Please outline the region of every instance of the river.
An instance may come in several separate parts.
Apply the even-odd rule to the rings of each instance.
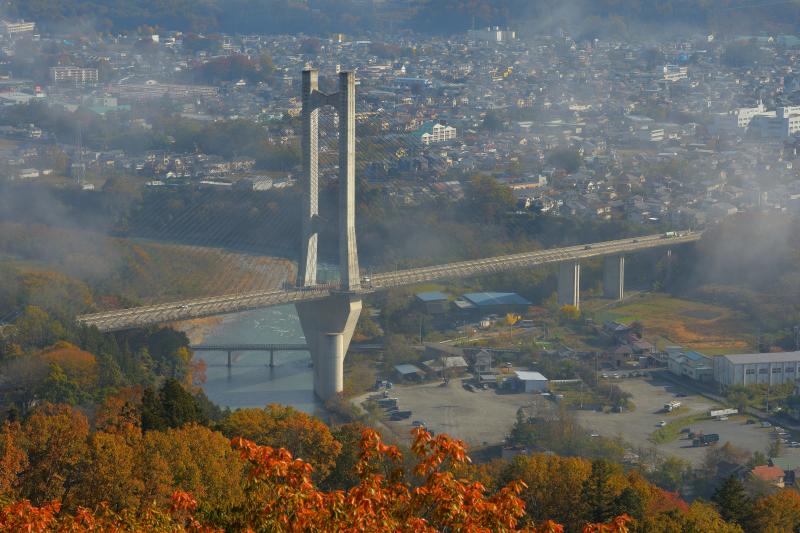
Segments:
[[[227,352],[198,352],[194,356],[207,362],[206,381],[202,387],[210,400],[222,407],[238,408],[249,407],[262,407],[270,403],[288,405],[310,414],[321,414],[322,406],[313,393],[313,369],[309,365],[311,360],[308,352],[275,352],[275,368],[269,368],[269,352],[234,352],[232,368],[227,368]],[[256,344],[283,343],[306,343],[294,305],[289,304],[269,308],[228,315],[219,323],[209,328],[204,334],[203,343],[210,344],[243,343]],[[318,277],[322,283],[337,278],[338,270],[330,265],[320,265]]]
[[[199,352],[194,355],[207,363],[206,380],[203,389],[210,400],[222,407],[238,408],[247,407],[262,407],[270,403],[289,405],[308,413],[313,413],[321,407],[315,399],[313,391],[313,370],[309,365],[311,356],[306,352],[293,351],[275,353],[275,368],[269,368],[269,352],[234,352],[232,368],[227,368],[227,352]],[[224,316],[223,320],[207,332],[203,342],[210,344],[241,343],[305,343],[304,337],[293,304]]]

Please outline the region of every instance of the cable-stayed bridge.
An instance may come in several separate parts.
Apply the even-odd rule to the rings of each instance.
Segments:
[[[484,258],[363,276],[359,272],[355,223],[355,78],[352,72],[339,73],[338,93],[328,94],[319,91],[317,70],[305,70],[302,77],[302,126],[301,143],[303,163],[301,220],[302,236],[297,283],[292,287],[236,293],[85,315],[78,318],[81,323],[95,326],[102,331],[113,331],[294,303],[314,365],[314,391],[323,401],[341,392],[343,385],[343,363],[361,310],[363,295],[378,291],[434,281],[470,277],[552,264],[559,264],[558,299],[560,305],[580,305],[580,261],[596,257],[605,257],[604,292],[607,297],[622,299],[624,292],[624,255],[656,248],[667,248],[700,240],[701,232],[676,232]],[[319,213],[320,108],[332,106],[338,115],[338,232],[340,281],[333,284],[317,283],[317,257],[319,230],[322,223]]]
[[[703,235],[698,232],[686,232],[678,235],[668,237],[662,234],[522,253],[382,273],[366,278],[359,288],[351,293],[362,295],[393,288],[437,281],[472,277],[545,265],[575,262],[600,256],[614,256],[697,241]],[[80,316],[81,322],[98,327],[102,331],[115,331],[147,326],[162,323],[238,312],[284,304],[324,299],[343,290],[338,283],[267,291],[258,291],[213,297],[202,298]],[[562,295],[561,302],[567,301],[572,295]]]

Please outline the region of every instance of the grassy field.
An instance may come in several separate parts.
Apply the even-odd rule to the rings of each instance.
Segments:
[[[695,415],[685,416],[669,420],[665,426],[656,430],[651,434],[650,439],[654,444],[662,444],[673,441],[679,438],[681,429],[701,420],[710,419],[706,414],[696,414]]]
[[[642,293],[617,305],[608,307],[597,312],[597,320],[613,320],[625,323],[640,321],[644,326],[645,338],[656,342],[659,349],[671,344],[678,345],[710,355],[745,352],[752,349],[756,332],[744,315],[727,308],[695,301],[681,299],[658,293]]]

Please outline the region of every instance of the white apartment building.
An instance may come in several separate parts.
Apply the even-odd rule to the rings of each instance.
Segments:
[[[181,99],[194,98],[211,98],[216,97],[219,93],[219,88],[211,86],[195,85],[163,84],[151,80],[143,84],[119,85],[112,88],[111,91],[119,97],[131,100],[146,100],[150,99],[161,98],[167,95],[173,98]]]
[[[672,64],[668,64],[663,67],[663,79],[670,81],[677,81],[688,78],[688,67],[684,67]]]
[[[774,112],[772,116],[766,115],[756,115],[751,121],[750,127],[758,133],[764,138],[787,139],[792,137],[800,131],[800,106],[789,106],[785,107],[780,107]]]
[[[733,110],[730,114],[734,117],[737,127],[741,129],[747,129],[749,126],[753,118],[757,116],[775,117],[777,113],[767,111],[763,103],[759,99],[758,106],[747,108],[740,108]]]
[[[0,29],[2,29],[3,34],[7,36],[17,35],[25,33],[31,33],[35,31],[35,22],[30,22],[20,21],[14,22],[6,20],[0,20]]]
[[[97,68],[85,68],[73,66],[58,66],[50,68],[50,77],[54,84],[65,84],[78,86],[85,85],[90,85],[97,84],[99,80],[99,73]]]
[[[456,128],[451,126],[435,123],[422,128],[420,137],[421,141],[424,145],[427,145],[444,142],[452,140],[456,138],[457,134]]]
[[[516,32],[509,29],[502,29],[496,26],[494,27],[489,27],[484,29],[468,30],[468,36],[478,41],[487,42],[508,42],[516,39]]]
[[[714,380],[723,386],[759,384],[770,384],[795,383],[800,375],[800,352],[786,352],[782,353],[764,353],[716,356],[712,358],[713,364]]]

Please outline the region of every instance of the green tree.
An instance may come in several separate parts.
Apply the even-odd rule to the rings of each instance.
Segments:
[[[195,397],[185,390],[175,378],[169,378],[164,383],[157,394],[149,387],[144,390],[142,401],[142,430],[163,430],[169,428],[179,428],[193,422],[202,424],[207,422]]]
[[[41,399],[54,403],[60,403],[72,405],[76,405],[84,399],[85,395],[77,383],[68,377],[59,364],[50,362],[49,367],[50,370],[48,375],[40,385],[38,394]]]
[[[610,462],[604,459],[598,459],[593,461],[590,475],[583,484],[583,501],[586,508],[584,518],[587,522],[603,522],[613,517],[616,509],[617,501],[612,482],[612,477],[615,472],[614,468]]]
[[[571,174],[579,169],[583,163],[583,159],[580,153],[577,149],[570,147],[557,147],[548,154],[547,160],[550,164],[562,169]]]
[[[467,206],[469,215],[483,221],[494,221],[498,220],[516,207],[516,202],[510,188],[499,183],[492,177],[479,175],[472,178],[467,189]]]
[[[734,476],[730,476],[723,483],[714,493],[711,499],[713,503],[717,506],[721,516],[727,521],[733,522],[745,528],[748,526],[753,514],[753,503],[746,493],[742,482]]]

